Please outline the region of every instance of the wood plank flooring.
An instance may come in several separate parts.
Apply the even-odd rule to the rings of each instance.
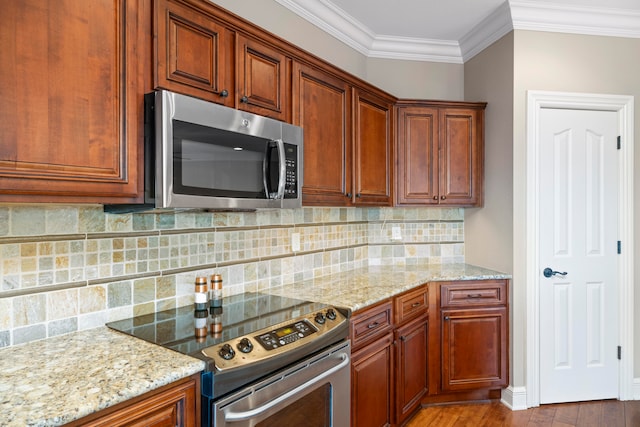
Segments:
[[[456,404],[431,406],[421,409],[404,427],[463,427],[467,426],[478,427],[500,427],[505,426],[534,427],[548,426],[557,427],[640,427],[640,401],[628,401],[606,400],[600,401],[544,405],[526,410],[518,411],[512,411],[499,402]]]

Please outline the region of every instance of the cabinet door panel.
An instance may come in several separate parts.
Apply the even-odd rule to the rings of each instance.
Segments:
[[[351,193],[351,151],[349,135],[350,126],[349,124],[350,110],[349,87],[346,82],[317,69],[298,63],[294,63],[293,108],[293,123],[302,127],[304,134],[304,160],[303,205],[345,205],[349,203],[348,193]]]
[[[481,156],[483,147],[481,135],[478,131],[480,125],[479,118],[482,113],[476,110],[454,109],[445,109],[441,112],[440,131],[441,144],[440,159],[441,174],[440,189],[440,199],[442,203],[453,204],[476,204],[481,198],[481,189],[476,187],[481,186],[482,162]]]
[[[141,184],[138,180],[138,149],[142,142],[142,90],[145,74],[145,52],[137,53],[138,44],[144,46],[149,36],[143,3],[120,0],[87,2],[79,0],[61,1],[3,1],[0,17],[0,51],[3,59],[0,65],[0,95],[3,101],[0,111],[0,192],[2,201],[26,202],[132,202],[138,200]]]
[[[352,419],[351,426],[356,427],[379,427],[391,425],[392,419],[391,407],[393,376],[392,333],[378,340],[354,354],[352,358],[351,378],[352,382]]]
[[[401,328],[397,329],[396,334],[397,351],[396,356],[396,385],[395,389],[396,397],[396,423],[399,424],[417,408],[421,398],[428,392],[428,326],[426,317],[423,317]]]
[[[398,109],[398,144],[397,155],[398,159],[397,184],[397,192],[396,196],[397,204],[438,204],[439,177],[438,160],[438,110],[434,108],[418,108],[406,107]]]
[[[171,90],[227,105],[233,105],[233,96],[229,96],[233,91],[231,69],[233,38],[231,32],[205,14],[170,0],[156,0],[155,5],[156,16],[155,29],[157,35],[155,87]]]
[[[287,122],[288,117],[288,109],[287,94],[289,94],[290,70],[287,57],[282,53],[255,40],[242,36],[238,36],[238,88],[239,108]]]
[[[441,314],[442,330],[442,391],[468,390],[478,388],[503,387],[507,385],[507,308],[496,308],[494,309],[460,310],[443,310]]]
[[[391,189],[390,182],[392,170],[391,153],[391,104],[386,101],[361,90],[354,89],[354,161],[355,205],[391,205]]]

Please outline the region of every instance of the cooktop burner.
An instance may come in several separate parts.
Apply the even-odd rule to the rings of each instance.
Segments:
[[[108,323],[108,327],[185,354],[205,360],[210,364],[208,368],[212,371],[215,366],[212,362],[213,350],[227,342],[231,342],[237,338],[251,335],[255,332],[262,332],[277,325],[288,324],[304,317],[315,316],[315,313],[330,310],[338,310],[325,304],[260,293],[246,293],[224,298],[222,306],[202,311],[196,311],[193,306],[186,306]],[[208,348],[209,357],[202,352]]]

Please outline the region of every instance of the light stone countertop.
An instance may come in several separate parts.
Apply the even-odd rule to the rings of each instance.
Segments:
[[[204,362],[104,327],[100,327],[16,346],[0,350],[0,425],[4,427],[15,426],[59,426],[191,375],[204,369]]]
[[[206,364],[202,361],[112,330],[107,326],[0,349],[0,427],[27,426],[59,426],[142,394],[203,370]],[[467,264],[444,264],[415,266],[371,266],[324,276],[270,289],[263,292],[324,303],[356,311],[430,281],[508,279],[510,275]]]
[[[398,266],[369,266],[344,272],[340,272],[266,290],[264,292],[322,303],[349,309],[353,312],[359,310],[428,282],[439,281],[472,280],[510,279],[511,275],[468,264],[438,264],[432,265]]]

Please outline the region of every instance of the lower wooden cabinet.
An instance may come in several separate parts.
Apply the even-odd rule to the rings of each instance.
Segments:
[[[507,348],[505,348],[505,335],[508,311],[504,308],[464,310],[442,310],[442,355],[441,386],[443,391],[448,392],[464,390],[472,390],[480,388],[499,388],[507,386]]]
[[[200,425],[200,373],[175,382],[159,389],[93,414],[68,424],[72,427],[125,427],[195,427]]]
[[[396,357],[395,406],[395,419],[397,424],[401,423],[417,409],[421,402],[422,397],[428,392],[428,321],[426,315],[413,321],[395,331]]]
[[[375,306],[356,312],[351,318],[352,364],[352,426],[372,426],[403,425],[420,406],[426,404],[491,398],[498,397],[501,389],[508,385],[508,280],[471,280],[450,282],[432,282],[395,296]]]

